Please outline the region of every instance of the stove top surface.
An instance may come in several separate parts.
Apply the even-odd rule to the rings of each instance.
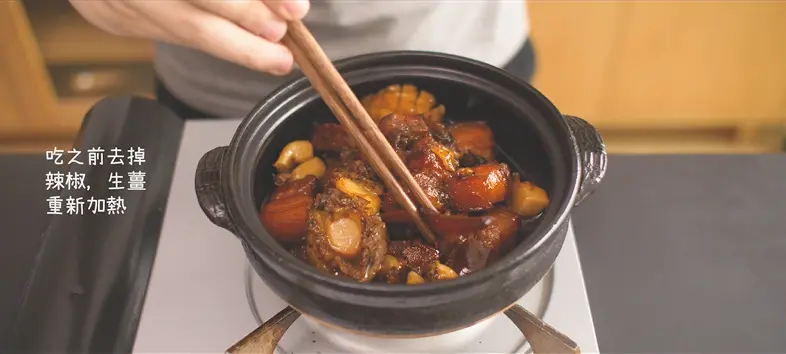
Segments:
[[[171,352],[221,353],[285,306],[248,267],[244,253],[236,237],[211,223],[204,215],[197,203],[193,183],[194,173],[199,157],[216,146],[228,145],[240,120],[190,122],[186,124],[159,244],[134,346],[134,353]],[[571,227],[562,250],[551,273],[519,303],[577,342],[584,353],[598,353],[598,346],[573,232]],[[520,334],[502,315],[498,315],[464,352],[526,352],[530,349],[521,341]],[[299,319],[279,345],[282,352],[321,353],[345,351],[333,346]]]

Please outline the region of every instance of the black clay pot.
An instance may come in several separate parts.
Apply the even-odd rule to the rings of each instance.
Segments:
[[[270,288],[299,312],[321,321],[354,331],[391,336],[426,336],[463,328],[503,311],[529,291],[552,267],[565,239],[571,209],[595,189],[604,175],[606,164],[605,148],[596,130],[580,118],[564,116],[540,93],[524,82],[494,67],[468,59],[448,55],[422,52],[388,52],[350,58],[337,62],[336,66],[359,97],[394,83],[411,83],[434,94],[447,109],[446,118],[454,121],[485,120],[494,131],[504,161],[548,191],[551,203],[525,240],[506,256],[485,269],[458,279],[415,286],[360,283],[321,273],[293,256],[268,235],[258,219],[259,206],[273,187],[272,165],[285,144],[295,139],[310,139],[313,122],[334,121],[333,116],[306,79],[301,78],[277,90],[262,101],[242,122],[229,146],[215,148],[203,155],[196,172],[196,191],[202,208],[212,222],[232,232],[239,238],[254,269]]]

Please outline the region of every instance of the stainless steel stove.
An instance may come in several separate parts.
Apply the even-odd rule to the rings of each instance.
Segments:
[[[193,182],[197,161],[207,151],[218,146],[228,145],[240,120],[224,120],[220,121],[193,121],[186,124],[178,158],[159,244],[134,346],[134,353],[221,353],[285,306],[284,302],[273,294],[249,267],[239,242],[232,234],[212,224],[204,215],[197,203]],[[518,303],[574,340],[584,353],[598,353],[598,347],[572,226],[552,272]],[[364,339],[326,337],[309,322],[301,318],[289,330],[279,345],[280,353],[324,353],[371,352],[370,348],[363,346]],[[527,353],[529,349],[518,330],[502,314],[485,322],[481,331],[470,337],[461,334],[467,342],[461,352],[472,353]],[[424,341],[416,340],[395,347],[407,352],[422,351]],[[455,340],[449,336],[440,340]]]

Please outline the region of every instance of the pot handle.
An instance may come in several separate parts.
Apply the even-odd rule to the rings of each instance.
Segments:
[[[228,147],[222,146],[209,151],[202,156],[198,163],[195,175],[195,189],[199,205],[205,214],[211,222],[237,235],[237,231],[234,223],[230,218],[225,201],[222,186],[222,174],[224,163],[224,159],[228,151]]]
[[[595,127],[583,119],[573,116],[564,116],[565,119],[575,138],[578,147],[581,164],[581,180],[577,197],[574,205],[578,205],[594,192],[601,182],[605,174],[607,166],[607,155],[605,145],[600,135]]]
[[[508,309],[504,313],[522,333],[529,343],[534,354],[580,354],[580,349],[576,343],[566,336],[538,318],[533,314],[519,305],[515,305]],[[288,306],[245,337],[226,350],[225,354],[243,354],[247,353],[262,354],[274,354],[280,340],[291,325],[300,317],[300,313]]]

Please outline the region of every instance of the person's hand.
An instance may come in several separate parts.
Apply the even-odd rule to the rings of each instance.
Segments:
[[[293,67],[292,53],[285,47],[278,43],[287,31],[286,21],[298,20],[305,16],[309,8],[309,0],[98,0],[71,0],[71,3],[84,18],[95,26],[115,35],[152,39],[186,46],[200,50],[222,59],[257,70],[279,75],[287,74]]]

